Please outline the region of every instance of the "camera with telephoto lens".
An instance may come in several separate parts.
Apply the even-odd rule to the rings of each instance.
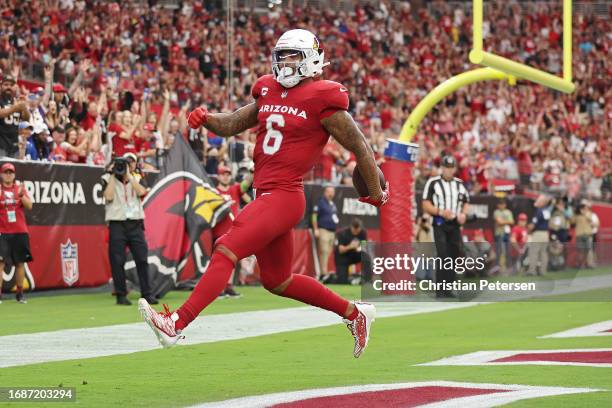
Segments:
[[[128,164],[128,160],[122,157],[118,157],[114,159],[113,172],[116,177],[120,179],[122,179],[126,173],[127,172]]]

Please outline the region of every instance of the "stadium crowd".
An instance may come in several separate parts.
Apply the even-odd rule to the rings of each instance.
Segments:
[[[183,1],[178,10],[154,5],[156,1],[117,3],[87,0],[49,0],[34,2],[5,1],[0,22],[0,67],[2,71],[2,108],[18,105],[30,112],[30,120],[19,124],[19,142],[11,156],[34,160],[49,160],[105,165],[112,156],[134,151],[150,169],[156,167],[158,154],[177,137],[187,137],[208,172],[216,175],[219,165],[229,165],[235,171],[248,165],[256,133],[252,131],[230,139],[186,128],[185,114],[192,107],[205,103],[210,110],[231,110],[251,101],[250,89],[257,77],[270,72],[270,52],[279,33],[290,27],[303,27],[318,34],[331,64],[323,75],[350,88],[351,109],[380,160],[386,137],[395,137],[410,112],[430,90],[445,79],[473,68],[466,59],[471,45],[471,17],[443,1],[431,2],[428,8],[412,10],[409,2],[378,1],[356,7],[351,14],[329,8],[321,11],[281,7],[260,15],[241,9],[235,11],[232,84],[229,88],[225,12],[199,1]],[[610,137],[612,131],[610,47],[610,20],[596,15],[574,15],[574,77],[578,91],[568,96],[520,81],[516,87],[496,82],[480,83],[456,92],[436,107],[422,123],[415,140],[421,147],[416,189],[438,168],[437,158],[451,151],[459,162],[459,174],[472,193],[491,192],[499,180],[571,197],[612,201],[612,161]],[[561,73],[561,8],[551,4],[506,2],[494,3],[486,12],[488,22],[484,26],[486,47],[500,55],[555,73]],[[348,153],[331,140],[309,179],[348,184],[355,163]],[[16,80],[42,81],[44,86],[26,85]],[[9,136],[1,128],[0,139],[4,147]]]

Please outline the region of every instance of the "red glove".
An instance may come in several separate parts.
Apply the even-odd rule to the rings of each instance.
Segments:
[[[199,107],[189,113],[187,117],[187,120],[190,128],[195,129],[199,128],[207,122],[208,115],[209,113],[205,107]]]
[[[376,207],[380,207],[386,204],[390,197],[389,184],[387,181],[383,194],[379,200],[375,200],[370,198],[371,197],[360,197],[359,200],[361,202],[367,203],[372,205]]]

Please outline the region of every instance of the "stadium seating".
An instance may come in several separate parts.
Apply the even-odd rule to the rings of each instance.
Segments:
[[[118,109],[130,109],[137,117],[143,97],[150,102],[149,110],[158,113],[145,119],[160,131],[152,143],[159,147],[188,132],[179,110],[206,103],[211,110],[230,110],[250,101],[249,89],[257,77],[270,71],[270,50],[279,33],[290,27],[306,27],[318,33],[331,63],[324,77],[344,83],[349,88],[352,100],[351,110],[363,128],[375,151],[381,152],[386,137],[395,137],[407,116],[422,97],[442,80],[468,69],[467,56],[471,43],[471,21],[462,2],[431,2],[428,8],[411,9],[410,3],[393,1],[363,3],[347,13],[344,8],[319,10],[286,7],[261,14],[238,8],[234,13],[234,43],[228,55],[225,11],[197,1],[185,1],[181,9],[168,7],[173,2],[137,2],[61,1],[42,8],[26,2],[4,9],[0,28],[3,33],[0,63],[4,73],[19,74],[21,79],[44,81],[44,65],[55,62],[54,80],[68,88],[81,70],[80,87],[70,88],[70,97],[77,107],[44,115],[48,125],[54,126],[63,114],[76,130],[77,138],[66,136],[79,153],[74,160],[102,165],[111,152],[107,144]],[[612,39],[596,34],[610,31],[609,10],[585,6],[575,12],[574,47],[574,68],[577,91],[571,95],[557,95],[539,86],[523,84],[513,88],[499,83],[476,84],[449,97],[427,117],[416,137],[422,152],[418,170],[423,175],[436,171],[436,158],[446,151],[455,152],[460,164],[460,175],[474,192],[492,192],[496,185],[514,184],[571,196],[582,196],[607,201],[612,199],[612,160],[608,138],[612,122],[609,54]],[[487,18],[496,22],[495,27],[485,24],[485,30],[496,31],[485,44],[499,54],[553,72],[560,72],[561,9],[559,4],[501,2],[487,11]],[[214,172],[218,162],[243,160],[256,136],[251,132],[226,142],[204,132],[188,137],[205,162],[213,155],[216,159],[205,167]],[[343,149],[331,142],[309,179],[349,183],[353,160]],[[97,107],[104,121],[99,143],[82,144],[91,121],[82,102],[100,102],[101,90],[106,94],[105,104]],[[166,128],[162,129],[161,108],[166,88],[172,108]],[[43,109],[47,114],[52,107],[45,105]]]

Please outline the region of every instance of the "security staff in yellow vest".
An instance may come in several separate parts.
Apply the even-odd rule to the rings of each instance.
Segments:
[[[136,172],[137,156],[132,153],[126,153],[123,157],[115,158],[102,178],[105,202],[105,218],[109,228],[109,257],[117,304],[122,305],[130,305],[131,303],[127,298],[126,276],[124,267],[126,260],[126,247],[129,247],[135,262],[141,290],[141,296],[151,304],[158,304],[157,300],[151,295],[148,277],[148,249],[144,234],[144,211],[141,198],[146,195],[148,190],[142,183],[142,176]]]

